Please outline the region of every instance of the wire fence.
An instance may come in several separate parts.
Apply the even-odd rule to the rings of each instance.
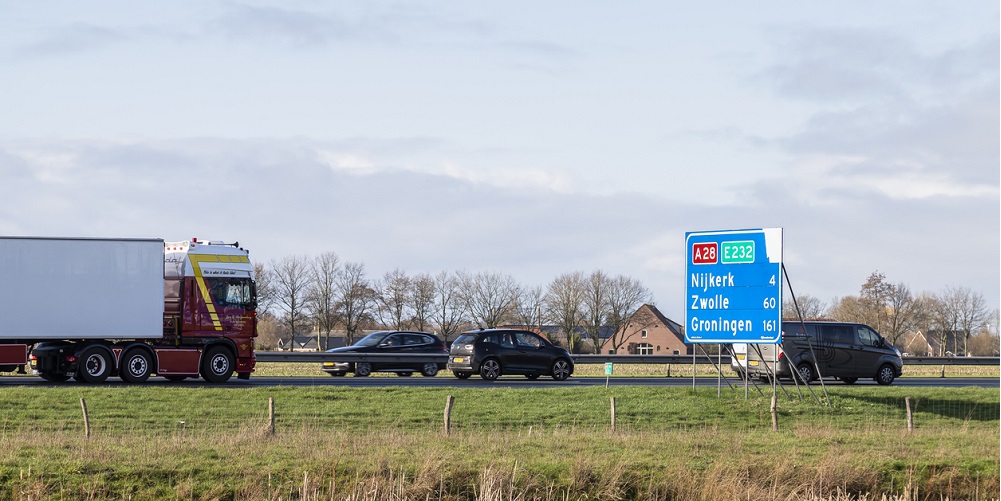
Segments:
[[[47,395],[45,404],[27,409],[6,406],[0,415],[0,436],[31,432],[104,435],[145,434],[324,432],[329,430],[442,432],[445,426],[447,397],[454,398],[448,418],[452,431],[514,431],[528,433],[584,432],[595,433],[604,431],[631,432],[710,431],[769,432],[773,425],[769,394],[747,398],[731,390],[718,399],[714,388],[674,394],[612,389],[563,395],[558,392],[514,390],[499,392],[492,390],[424,390],[415,397],[406,389],[370,388],[363,391],[318,387],[294,390],[289,388],[261,389],[250,392],[192,389],[197,395],[180,397],[181,392],[131,398],[126,391],[92,392],[81,398],[68,391]],[[934,396],[877,396],[867,393],[832,392],[829,403],[821,391],[814,395],[792,391],[777,398],[776,416],[782,430],[817,427],[852,430],[943,430],[982,427],[998,429],[1001,410],[997,393],[980,391],[977,398],[935,391]]]

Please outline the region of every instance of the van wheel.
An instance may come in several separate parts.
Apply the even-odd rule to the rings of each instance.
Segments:
[[[884,364],[879,370],[875,379],[878,384],[883,385],[890,385],[894,381],[895,377],[895,371],[892,365],[888,364]]]
[[[843,383],[847,385],[851,385],[855,383],[858,379],[857,377],[844,377],[840,378]]]
[[[798,375],[801,381],[805,384],[809,384],[815,378],[813,366],[808,363],[801,363],[797,368]]]

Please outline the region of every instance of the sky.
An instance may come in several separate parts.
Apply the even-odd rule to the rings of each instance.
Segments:
[[[525,286],[544,286],[562,273],[599,270],[640,279],[668,318],[684,320],[686,231],[783,227],[784,261],[794,293],[828,301],[856,294],[873,271],[918,293],[967,286],[998,308],[1001,270],[999,6],[997,2],[897,1],[873,2],[592,2],[316,1],[0,2],[0,235],[130,237],[239,241],[258,262],[334,251],[343,262],[362,262],[371,279],[398,268],[412,274],[445,270],[510,273]]]

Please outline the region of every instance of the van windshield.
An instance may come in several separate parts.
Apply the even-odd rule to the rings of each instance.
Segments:
[[[858,333],[861,344],[874,347],[879,347],[882,343],[882,338],[878,334],[871,330],[865,327],[858,327]]]

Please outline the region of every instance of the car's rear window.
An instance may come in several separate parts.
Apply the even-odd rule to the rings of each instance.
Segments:
[[[475,341],[476,337],[475,335],[467,334],[463,334],[456,339],[455,343],[461,344],[472,343]]]

